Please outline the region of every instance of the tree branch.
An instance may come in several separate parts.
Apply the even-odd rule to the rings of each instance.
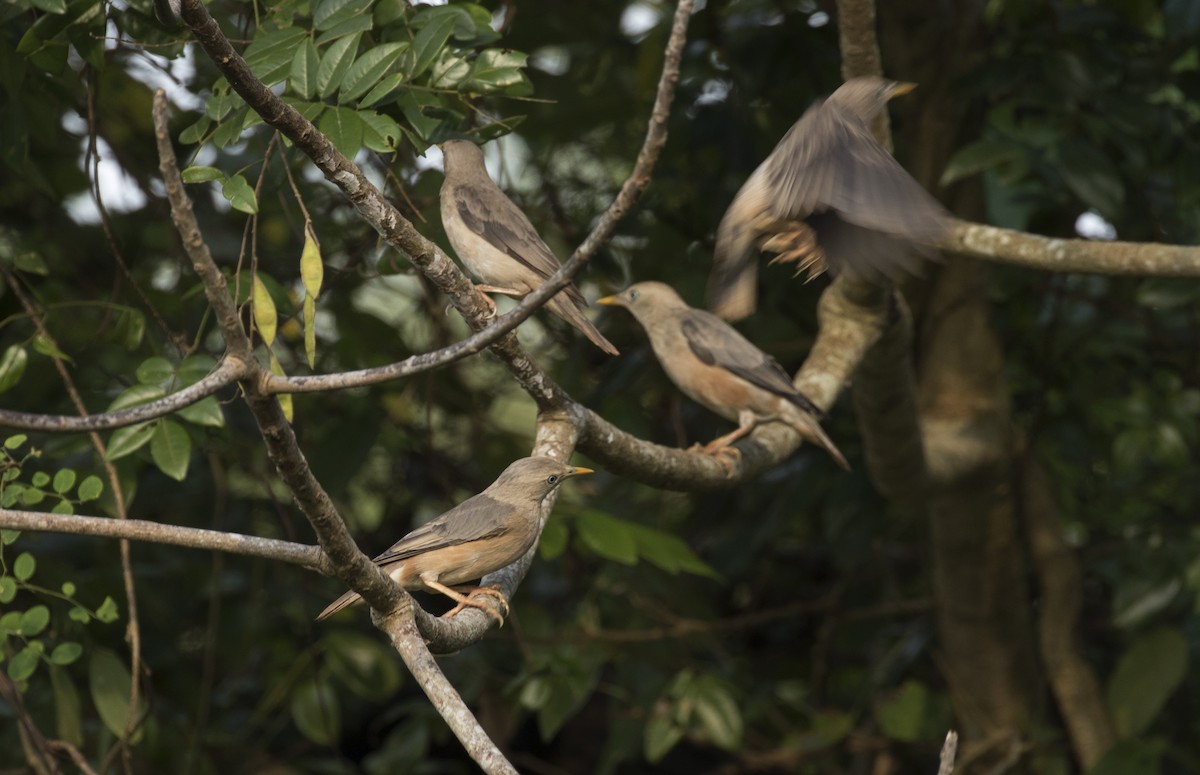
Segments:
[[[957,220],[939,247],[951,253],[1047,271],[1090,273],[1112,275],[1135,275],[1145,277],[1200,277],[1200,247],[1145,243],[1054,238],[975,223]]]
[[[302,566],[332,576],[332,567],[319,546],[309,545],[236,533],[185,527],[151,521],[130,519],[119,520],[103,517],[76,515],[61,515],[0,508],[0,528],[107,537],[133,540],[223,552],[280,561]]]

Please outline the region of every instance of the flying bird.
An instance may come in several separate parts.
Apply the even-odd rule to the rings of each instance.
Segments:
[[[482,292],[521,297],[540,287],[562,264],[541,238],[528,218],[488,176],[481,149],[469,141],[451,140],[442,144],[445,176],[440,195],[441,216],[447,236],[454,250],[467,269],[485,283],[476,287]],[[548,309],[582,332],[592,343],[610,355],[618,355],[618,351],[582,313],[588,302],[573,283],[545,303]]]
[[[896,279],[920,266],[914,252],[930,253],[926,245],[937,241],[948,227],[948,214],[895,160],[874,138],[869,124],[891,98],[911,91],[916,85],[870,76],[850,79],[827,98],[813,103],[742,186],[719,224],[708,290],[708,307],[726,320],[740,320],[754,311],[756,301],[757,249],[781,253],[772,263],[794,260],[810,280],[828,269],[832,275],[848,270],[875,281]]]
[[[822,446],[843,468],[850,469],[845,458],[819,424],[820,410],[795,387],[779,363],[759,349],[726,322],[705,311],[692,308],[669,286],[656,282],[636,283],[618,294],[599,299],[597,303],[624,307],[644,327],[655,355],[670,378],[684,394],[720,416],[738,423],[737,429],[706,444],[702,450],[725,462],[724,457],[739,454],[730,445],[752,431],[757,424],[774,420],[788,424],[803,437]]]
[[[516,460],[485,490],[407,534],[373,561],[405,590],[439,592],[453,599],[458,605],[444,616],[453,616],[467,606],[480,608],[503,624],[503,616],[476,599],[479,595],[495,597],[508,611],[508,602],[500,591],[491,587],[460,587],[507,566],[523,556],[537,542],[541,502],[569,477],[590,473],[591,469],[569,466],[551,458],[538,456]],[[362,600],[358,593],[349,591],[325,608],[316,619],[322,620]]]

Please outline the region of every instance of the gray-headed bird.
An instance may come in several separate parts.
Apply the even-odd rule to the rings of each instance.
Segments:
[[[738,453],[730,444],[751,432],[758,423],[775,420],[788,424],[804,438],[820,445],[844,468],[850,468],[844,457],[818,423],[820,410],[794,386],[779,363],[759,349],[728,324],[710,313],[689,307],[671,287],[657,282],[642,282],[631,286],[619,294],[598,299],[599,304],[621,306],[628,310],[645,329],[654,353],[669,377],[684,394],[720,416],[738,423],[737,429],[705,445],[704,451],[719,457]]]
[[[457,606],[444,616],[452,616],[467,606],[480,608],[503,624],[503,617],[477,599],[479,595],[494,596],[508,611],[508,602],[500,591],[491,587],[461,587],[466,584],[507,566],[523,556],[535,543],[539,535],[539,518],[542,501],[569,477],[593,472],[588,468],[572,467],[548,457],[528,457],[512,462],[488,488],[406,535],[373,561],[405,590],[439,592],[456,601]],[[350,590],[323,610],[317,619],[321,621],[346,607],[362,601],[358,593]]]
[[[834,275],[847,269],[871,280],[895,279],[919,266],[914,251],[929,253],[923,246],[937,241],[948,227],[948,214],[874,138],[869,124],[891,98],[911,91],[915,85],[871,76],[848,80],[828,98],[813,103],[742,186],[719,224],[708,290],[708,307],[726,320],[740,320],[756,308],[757,249],[781,253],[773,262],[794,260],[810,280],[827,269]]]
[[[521,297],[540,287],[562,264],[541,238],[528,218],[488,176],[481,149],[469,141],[451,140],[442,144],[445,176],[440,195],[441,216],[447,236],[454,250],[467,269],[485,283],[476,287],[482,292]],[[548,309],[582,332],[592,343],[610,355],[618,355],[618,351],[582,313],[588,302],[573,283],[545,303]]]

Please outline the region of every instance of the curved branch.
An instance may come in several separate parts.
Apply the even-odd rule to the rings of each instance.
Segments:
[[[969,257],[994,261],[1047,271],[1089,273],[1112,275],[1134,275],[1148,277],[1200,277],[1200,247],[1145,243],[1054,238],[959,220],[955,220],[946,238],[937,246],[946,251]]]
[[[120,520],[102,517],[75,515],[61,515],[0,508],[0,528],[117,538],[231,553],[290,563],[331,575],[331,567],[320,547],[273,539],[228,532],[186,527],[143,520],[127,519]]]
[[[195,383],[177,392],[163,398],[126,409],[80,416],[45,415],[4,410],[0,410],[0,425],[25,430],[57,433],[116,429],[167,416],[214,394],[245,376],[248,370],[244,361],[232,356],[224,359],[214,371]]]

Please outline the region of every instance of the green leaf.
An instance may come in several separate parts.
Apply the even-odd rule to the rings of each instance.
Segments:
[[[32,637],[41,633],[49,623],[50,615],[48,607],[44,605],[35,605],[22,614],[18,628],[18,632],[25,637]]]
[[[240,140],[242,133],[244,120],[249,113],[249,108],[243,104],[240,108],[233,112],[226,120],[221,123],[213,133],[211,139],[216,146],[223,148]]]
[[[393,696],[402,684],[404,673],[400,670],[393,651],[384,646],[378,639],[358,633],[343,630],[332,633],[324,639],[326,650],[326,664],[334,677],[349,690],[360,697],[372,701],[381,701]]]
[[[82,655],[83,649],[79,643],[73,642],[64,642],[57,645],[52,651],[49,657],[50,662],[56,665],[64,666],[74,663]]]
[[[51,509],[51,514],[64,515],[70,515],[74,513],[74,507],[72,502],[68,499],[64,497]]]
[[[223,121],[238,109],[246,105],[239,95],[231,91],[212,93],[205,104],[205,114],[214,121]]]
[[[13,565],[12,571],[15,578],[19,581],[24,582],[31,578],[36,569],[36,560],[34,556],[27,552],[23,552],[18,556]]]
[[[295,49],[309,34],[303,27],[289,27],[265,31],[261,26],[255,39],[246,49],[244,57],[253,74],[269,86],[284,80],[289,74]]]
[[[18,611],[11,611],[4,614],[0,615],[0,633],[7,634],[19,632],[19,626],[22,612]]]
[[[582,543],[598,556],[632,566],[637,562],[637,544],[627,522],[615,518],[605,513],[589,509],[580,514],[576,521],[576,528]]]
[[[15,434],[6,438],[4,444],[4,448],[8,450],[14,450],[20,447],[27,441],[28,437],[26,434]]]
[[[1194,280],[1190,280],[1178,278],[1148,278],[1139,284],[1136,297],[1140,305],[1156,309],[1173,309],[1195,303],[1200,300],[1200,284]]]
[[[649,763],[658,763],[682,738],[685,731],[684,727],[675,720],[675,713],[670,709],[657,706],[645,727],[643,739],[643,754]]]
[[[51,480],[50,475],[41,471],[33,473],[31,481],[33,486],[38,488],[42,488],[49,484]]]
[[[199,381],[212,372],[216,366],[216,361],[210,356],[202,354],[188,357],[179,365],[177,376],[179,384],[183,386],[189,386]]]
[[[471,67],[469,74],[460,88],[468,91],[485,93],[503,90],[526,84],[527,80],[522,70],[527,62],[527,54],[518,51],[497,49],[487,49],[480,53]]]
[[[296,50],[293,59],[290,74],[291,87],[294,92],[306,99],[311,99],[316,92],[316,80],[319,63],[319,57],[315,44],[310,40],[304,40]]]
[[[1120,659],[1107,687],[1108,706],[1119,735],[1125,739],[1139,736],[1150,726],[1169,698],[1178,688],[1187,672],[1188,660],[1188,648],[1186,639],[1178,630],[1170,628],[1158,628],[1138,638]]]
[[[215,397],[209,396],[196,403],[179,410],[177,414],[180,418],[195,425],[218,428],[224,427],[224,421],[223,410]]]
[[[65,361],[73,364],[73,360],[64,352],[55,345],[50,339],[46,338],[43,334],[39,333],[34,337],[32,345],[34,350],[38,353]]]
[[[300,272],[303,284],[308,295],[314,298],[318,297],[322,288],[324,267],[319,243],[310,224],[305,224],[305,239],[300,260]]]
[[[68,8],[65,0],[32,0],[32,4],[37,8],[46,12],[56,14],[64,14]]]
[[[436,60],[448,41],[456,25],[458,13],[444,13],[435,16],[421,28],[413,40],[411,51],[412,68],[408,74],[408,80],[415,80]]]
[[[74,595],[76,591],[76,587],[74,583],[69,581],[65,581],[61,586],[61,591],[65,596],[70,597]]]
[[[34,251],[24,251],[16,255],[13,259],[13,263],[16,269],[25,273],[45,276],[49,276],[49,268],[40,254]]]
[[[339,107],[324,112],[320,118],[318,127],[345,156],[352,158],[362,146],[365,128],[363,121],[355,110],[343,107]]]
[[[375,86],[384,75],[396,62],[404,51],[408,48],[408,43],[388,43],[375,46],[360,56],[347,71],[341,83],[338,98],[339,104],[345,104],[364,94]]]
[[[20,682],[27,680],[36,670],[41,660],[41,653],[30,644],[25,646],[22,650],[12,657],[7,667],[7,674],[13,681]]]
[[[212,120],[207,114],[200,116],[200,119],[180,132],[179,141],[183,145],[199,144],[204,138],[212,124]]]
[[[315,42],[318,48],[322,47],[331,42],[352,34],[365,32],[373,29],[373,17],[369,15],[360,15],[345,20],[319,35]]]
[[[11,603],[15,596],[18,589],[16,579],[10,576],[0,576],[0,603],[6,604]]]
[[[101,648],[97,648],[92,651],[89,661],[89,686],[92,700],[104,724],[110,732],[118,738],[123,738],[131,710],[129,705],[131,681],[129,672],[125,665],[116,654],[109,650]]]
[[[876,702],[875,709],[875,716],[884,734],[891,739],[907,742],[914,742],[920,739],[921,732],[929,703],[929,691],[923,684],[914,680],[908,680],[897,690],[887,697]]]
[[[56,721],[56,729],[58,738],[78,747],[83,745],[81,701],[77,689],[67,672],[61,668],[52,665],[49,669],[54,698]]]
[[[139,347],[144,337],[145,329],[145,316],[140,311],[126,307],[121,314],[114,331],[114,336],[120,341],[127,350],[133,351]]]
[[[643,559],[672,574],[682,571],[719,580],[721,576],[718,572],[698,557],[682,539],[672,534],[635,523],[627,523],[636,544],[638,556]]]
[[[96,616],[101,622],[108,623],[115,621],[118,617],[118,611],[116,603],[110,596],[106,596],[100,607],[96,610]]]
[[[185,429],[177,423],[168,419],[160,420],[151,440],[151,458],[164,474],[181,482],[186,476],[191,454],[191,441]]]
[[[61,469],[54,475],[52,486],[55,492],[59,494],[64,494],[71,490],[74,486],[77,478],[76,472],[70,469]]]
[[[6,391],[16,385],[24,374],[28,360],[28,354],[24,347],[17,345],[10,345],[0,359],[0,392]]]
[[[22,491],[21,496],[21,500],[23,504],[31,506],[39,503],[45,498],[45,494],[42,490],[33,488],[27,488]]]
[[[294,418],[294,406],[291,394],[282,393],[275,396],[286,418],[290,424]],[[269,365],[271,373],[281,376],[287,376],[280,362],[273,352],[269,352]]]
[[[427,92],[405,91],[400,94],[397,103],[400,107],[406,120],[423,139],[430,139],[443,122],[443,118],[428,115],[425,110],[441,108],[443,104],[439,96]]]
[[[740,748],[743,734],[743,720],[737,703],[725,683],[714,675],[700,675],[692,685],[691,698],[694,702],[693,716],[706,738],[718,747],[733,751]]]
[[[983,138],[960,149],[951,157],[938,183],[942,187],[950,185],[961,179],[993,168],[1017,158],[1021,155],[1021,148],[1010,141],[996,138]]]
[[[339,39],[329,46],[318,67],[316,86],[317,92],[322,99],[328,98],[338,89],[345,74],[353,64],[361,34],[356,34]]]
[[[265,344],[269,346],[274,342],[277,330],[277,313],[274,301],[269,292],[260,274],[255,274],[253,278],[252,308],[255,326]]]
[[[299,684],[292,693],[290,707],[293,720],[302,734],[317,745],[330,745],[337,741],[340,730],[341,710],[337,694],[327,679],[318,676],[312,679]]]
[[[381,80],[357,103],[360,110],[376,105],[392,94],[400,85],[403,81],[403,75],[399,73],[392,73]]]
[[[454,89],[471,73],[471,65],[466,58],[452,53],[448,50],[444,50],[430,72],[429,84],[435,88]]]
[[[72,620],[81,623],[87,623],[92,619],[91,614],[85,609],[79,606],[75,606],[68,613],[68,617]]]
[[[369,10],[373,0],[322,0],[314,6],[313,17],[313,23],[315,28],[319,30],[328,30],[340,24],[353,17],[366,14]]]
[[[145,360],[136,367],[135,375],[139,383],[146,385],[163,386],[171,382],[175,376],[175,368],[166,358],[155,356]]]
[[[225,175],[220,169],[209,166],[190,166],[182,171],[181,175],[184,183],[199,183],[224,179]]]
[[[397,122],[389,116],[380,114],[374,111],[359,111],[357,115],[362,119],[364,127],[364,135],[363,142],[366,147],[380,153],[388,153],[397,151],[401,136],[401,129]]]
[[[157,421],[141,423],[115,431],[109,441],[106,451],[107,460],[114,461],[132,454],[150,441],[155,431]]]
[[[234,209],[249,214],[256,214],[258,210],[258,203],[253,189],[241,173],[226,179],[222,185],[222,193]]]
[[[90,475],[83,480],[79,486],[77,495],[79,500],[84,502],[93,500],[99,497],[103,490],[103,482],[98,476]]]
[[[166,393],[162,387],[155,385],[138,384],[131,387],[119,394],[108,406],[107,411],[115,411],[148,403],[165,397]]]

